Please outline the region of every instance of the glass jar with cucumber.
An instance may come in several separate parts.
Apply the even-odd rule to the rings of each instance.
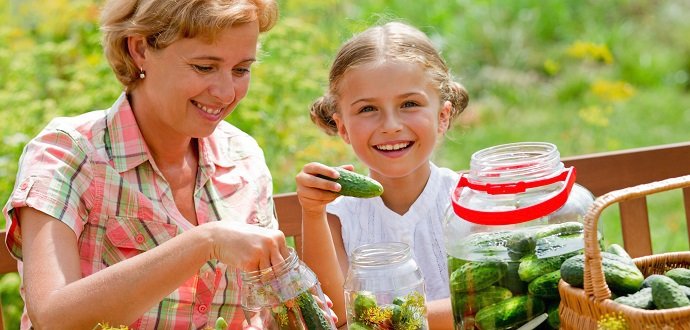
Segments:
[[[495,146],[481,150],[472,155],[469,172],[462,175],[451,196],[451,204],[446,214],[444,229],[448,261],[450,293],[456,329],[516,329],[528,322],[557,329],[559,296],[557,286],[560,279],[560,266],[569,257],[581,253],[584,247],[583,230],[583,218],[595,198],[586,188],[575,183],[576,168],[565,168],[555,145],[542,142],[522,142]]]
[[[407,244],[399,242],[382,242],[363,245],[355,249],[350,259],[350,265],[344,287],[348,330],[379,330],[390,329],[425,330],[429,328],[427,318],[425,303],[425,284],[420,270],[412,255],[412,251]]]
[[[264,329],[289,330],[327,330],[336,329],[334,322],[330,316],[331,312],[327,304],[316,275],[297,256],[295,250],[290,248],[290,254],[282,263],[260,271],[242,272],[241,304],[247,321],[251,325]]]

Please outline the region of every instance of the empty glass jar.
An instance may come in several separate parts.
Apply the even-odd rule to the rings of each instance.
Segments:
[[[407,244],[396,242],[367,244],[355,249],[350,259],[350,265],[345,284],[345,297],[348,329],[428,329],[426,314],[424,281],[420,269],[412,257],[412,252]]]
[[[335,329],[335,324],[329,315],[332,313],[326,304],[322,290],[315,274],[298,258],[294,249],[290,249],[290,253],[283,263],[261,271],[247,272],[242,272],[242,306],[248,323],[262,329],[298,330],[302,329],[315,330]]]

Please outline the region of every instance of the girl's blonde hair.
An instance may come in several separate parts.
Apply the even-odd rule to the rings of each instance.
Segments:
[[[219,31],[232,25],[258,21],[260,32],[269,31],[278,19],[278,7],[275,0],[109,0],[105,3],[101,16],[102,42],[106,58],[115,73],[118,80],[129,90],[135,88],[138,82],[139,69],[135,64],[129,53],[127,42],[128,37],[134,35],[144,36],[149,46],[155,49],[163,49],[177,40],[184,38],[204,37],[212,40]]]
[[[329,135],[337,135],[337,128],[332,116],[337,110],[337,101],[339,84],[346,73],[349,69],[365,64],[385,60],[395,60],[421,64],[428,73],[432,81],[437,88],[442,102],[450,101],[452,105],[450,122],[460,114],[467,106],[469,99],[468,93],[462,85],[454,81],[446,64],[428,37],[421,31],[409,25],[399,22],[390,22],[384,25],[372,27],[355,36],[344,44],[339,51],[332,65],[329,77],[329,86],[328,91],[311,105],[310,112],[311,120]]]

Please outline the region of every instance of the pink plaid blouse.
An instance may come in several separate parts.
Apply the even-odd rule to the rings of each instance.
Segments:
[[[160,171],[149,161],[150,155],[124,92],[110,109],[90,112],[76,117],[55,119],[34,139],[27,145],[21,158],[15,187],[3,211],[7,221],[8,234],[5,243],[16,258],[22,259],[22,237],[14,209],[27,206],[43,212],[68,225],[77,236],[83,276],[87,276],[125,259],[151,249],[165,241],[193,227],[176,209],[170,188]],[[226,122],[222,122],[210,137],[199,139],[199,168],[194,197],[199,225],[215,220],[250,223],[265,227],[278,228],[273,210],[272,181],[262,151],[253,138]],[[243,319],[240,302],[237,270],[210,259],[195,275],[129,326],[135,329],[197,329],[213,325],[219,315],[230,321],[231,328],[237,328]],[[22,319],[22,330],[32,327],[25,310]]]

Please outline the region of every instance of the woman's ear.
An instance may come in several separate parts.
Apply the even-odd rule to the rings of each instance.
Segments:
[[[348,133],[341,116],[340,114],[336,112],[332,115],[332,119],[335,121],[337,128],[338,135],[348,144],[350,144],[349,134]]]
[[[438,125],[438,133],[441,134],[445,134],[446,132],[449,128],[452,109],[452,103],[449,101],[445,101],[440,111],[438,117],[439,121]]]
[[[127,37],[127,43],[129,54],[138,68],[143,68],[146,57],[146,53],[147,45],[146,41],[144,37],[140,35],[135,35]]]

